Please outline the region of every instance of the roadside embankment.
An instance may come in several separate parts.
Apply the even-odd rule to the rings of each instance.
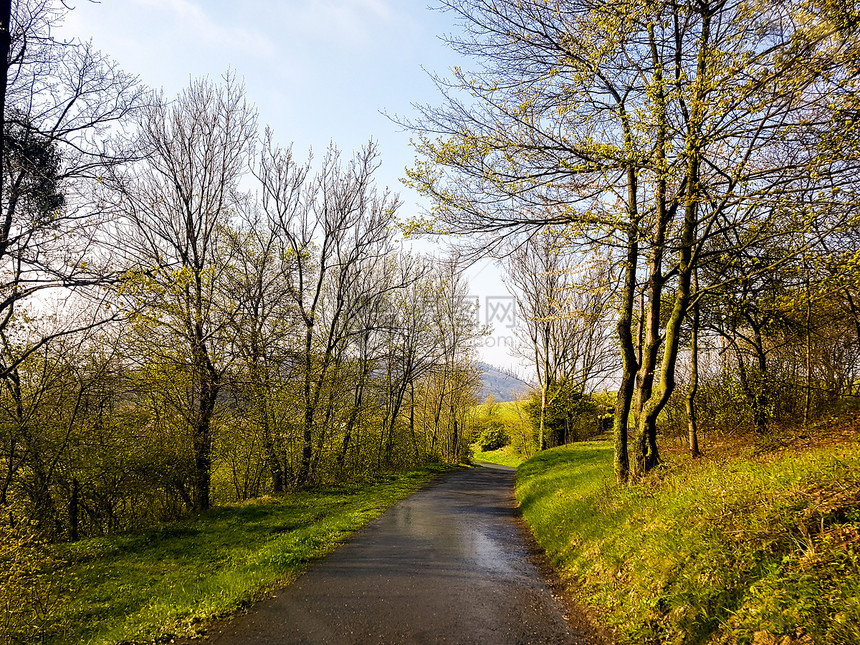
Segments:
[[[860,447],[855,438],[848,443],[811,447],[757,456],[749,449],[746,455],[679,461],[660,468],[639,484],[618,486],[613,479],[611,443],[587,442],[545,451],[518,468],[517,495],[525,519],[577,601],[593,609],[600,621],[613,629],[620,643],[745,643],[757,645],[828,644],[860,643]]]

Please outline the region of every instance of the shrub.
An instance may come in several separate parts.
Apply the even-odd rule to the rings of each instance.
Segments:
[[[476,442],[477,447],[482,451],[496,450],[506,446],[509,442],[509,438],[505,426],[501,422],[495,421],[491,421],[486,428],[479,436]]]
[[[52,621],[52,613],[59,599],[58,589],[48,572],[54,561],[44,543],[30,527],[22,524],[13,527],[0,522],[0,644],[38,641]]]
[[[593,395],[583,394],[571,381],[563,381],[549,386],[544,424],[547,443],[550,447],[586,440],[603,432],[605,428],[603,417],[608,411],[605,403]],[[535,428],[539,427],[541,404],[540,392],[533,392],[526,403],[525,409]]]

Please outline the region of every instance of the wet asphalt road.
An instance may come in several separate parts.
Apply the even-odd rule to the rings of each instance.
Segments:
[[[515,517],[513,494],[514,471],[497,468],[480,468],[451,472],[394,507],[359,531],[330,556],[311,565],[306,574],[241,616],[210,631],[208,642],[223,645],[301,644],[424,644],[451,643],[512,644],[516,643],[575,644],[576,640],[563,616],[563,610],[531,560]]]

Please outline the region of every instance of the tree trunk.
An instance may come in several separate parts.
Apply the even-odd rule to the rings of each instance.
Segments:
[[[194,492],[195,509],[199,511],[209,510],[211,504],[210,498],[211,478],[212,450],[211,424],[219,390],[218,375],[210,359],[206,345],[202,340],[203,334],[201,329],[197,329],[196,339],[192,347],[192,357],[199,398],[192,430],[192,437],[194,461]]]
[[[421,456],[417,440],[415,429],[415,379],[410,379],[410,406],[409,421],[410,433],[412,440],[416,460],[420,460]]]
[[[658,464],[660,460],[656,439],[656,423],[659,415],[674,390],[676,361],[679,347],[681,326],[690,300],[692,274],[694,270],[693,246],[696,239],[698,204],[701,194],[700,177],[702,130],[707,90],[705,77],[709,52],[710,38],[711,14],[703,11],[700,45],[697,55],[697,68],[686,140],[686,192],[684,196],[684,217],[678,254],[678,282],[673,310],[666,325],[664,347],[659,383],[643,407],[637,426],[637,436],[643,440],[645,450],[639,453],[634,461],[635,474],[641,475]]]
[[[338,470],[343,473],[347,455],[350,445],[353,430],[358,419],[363,400],[363,394],[365,382],[368,372],[369,361],[362,357],[362,364],[360,367],[360,375],[355,392],[353,406],[347,421],[340,451],[337,457]]]
[[[196,510],[206,511],[211,507],[210,495],[212,451],[211,422],[217,396],[218,388],[215,383],[206,383],[202,389],[198,411],[198,415],[193,430],[193,439],[195,470],[194,482]]]
[[[313,428],[315,412],[312,394],[312,365],[313,331],[312,325],[306,328],[305,347],[304,402],[302,456],[299,471],[297,477],[297,484],[301,486],[306,483],[309,475],[312,453]]]
[[[263,437],[264,451],[266,461],[272,481],[272,489],[275,494],[283,493],[285,490],[285,468],[280,459],[273,439],[268,407],[267,402],[263,400],[258,403],[258,413],[261,417],[261,428]]]
[[[79,483],[77,478],[73,478],[72,483],[72,491],[69,506],[70,540],[74,542],[79,539]]]
[[[616,327],[622,356],[622,375],[617,395],[613,420],[614,450],[614,466],[617,483],[627,482],[629,474],[629,461],[627,445],[628,429],[628,421],[638,365],[632,333],[632,317],[636,287],[636,269],[638,261],[638,244],[636,226],[632,223],[628,227],[627,256],[621,302],[621,310]],[[631,172],[630,180],[635,183],[635,173]],[[635,196],[635,186],[633,190]]]
[[[812,382],[812,341],[811,337],[812,333],[811,326],[812,312],[811,301],[809,269],[807,265],[805,278],[806,302],[805,330],[806,334],[805,351],[806,372],[805,395],[803,421],[805,431],[809,430],[811,410]]]
[[[385,455],[385,464],[390,467],[393,462],[393,454],[394,438],[397,418],[399,415],[403,400],[405,396],[406,388],[408,384],[406,380],[407,376],[404,374],[404,380],[398,384],[396,392],[389,392],[389,396],[393,394],[390,413],[384,426],[388,430],[385,434],[386,438]]]
[[[688,430],[688,446],[691,457],[695,458],[701,455],[698,440],[697,410],[695,402],[698,385],[698,333],[700,322],[700,308],[698,298],[693,305],[691,337],[690,383],[685,402],[686,406]],[[696,273],[694,271],[694,289],[698,291],[698,282]]]
[[[645,322],[645,340],[636,381],[636,405],[635,409],[636,429],[635,448],[637,462],[653,460],[656,453],[656,428],[649,423],[640,424],[639,420],[643,412],[643,405],[651,398],[661,341],[661,300],[665,279],[661,270],[666,243],[666,231],[671,215],[666,203],[666,185],[667,163],[666,156],[667,122],[663,73],[660,55],[657,47],[653,23],[649,23],[648,30],[652,61],[654,65],[653,81],[657,128],[655,146],[655,163],[658,174],[655,196],[656,208],[656,220],[651,242],[652,247],[648,264],[648,290]]]
[[[538,376],[541,392],[541,399],[539,423],[538,450],[543,451],[547,449],[546,426],[546,412],[548,404],[547,397],[548,390],[551,383],[551,378],[549,372],[549,337],[550,329],[548,324],[544,327],[542,355],[543,355],[543,375],[542,379],[539,372]]]
[[[250,356],[247,364],[257,417],[257,421],[262,437],[265,462],[272,480],[272,491],[276,494],[283,493],[285,489],[285,464],[281,461],[275,439],[272,434],[272,424],[270,420],[270,408],[269,404],[270,380],[265,368],[263,354],[258,341],[259,335],[255,332],[250,344]]]
[[[0,491],[0,507],[5,508],[8,504],[8,492],[14,477],[16,471],[15,456],[17,449],[16,439],[14,434],[10,434],[8,447],[6,471]]]
[[[11,45],[11,0],[0,2],[0,173],[5,173],[5,110],[8,81],[8,64]],[[6,477],[0,495],[0,503],[4,508],[7,504],[7,492],[14,475],[15,437],[10,435],[10,443]],[[12,213],[10,208],[0,214],[0,258],[4,256],[8,247],[12,221]],[[5,203],[4,194],[4,181],[0,180],[0,206]]]
[[[546,432],[546,425],[545,421],[546,417],[547,395],[547,390],[545,382],[541,384],[541,401],[539,419],[538,446],[538,451],[543,451],[547,449]]]
[[[757,325],[754,329],[754,341],[757,365],[757,375],[753,397],[753,410],[755,431],[760,436],[766,435],[768,431],[767,409],[769,402],[768,384],[769,380],[766,357],[761,330],[761,325]]]

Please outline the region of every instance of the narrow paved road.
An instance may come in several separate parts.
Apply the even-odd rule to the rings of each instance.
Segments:
[[[395,506],[354,535],[330,556],[313,564],[305,575],[270,599],[255,605],[252,611],[210,632],[209,641],[223,645],[296,644],[418,644],[455,643],[506,644],[511,643],[574,644],[578,642],[563,616],[563,611],[531,560],[516,519],[513,495],[514,470],[495,468],[478,468],[450,473]]]

